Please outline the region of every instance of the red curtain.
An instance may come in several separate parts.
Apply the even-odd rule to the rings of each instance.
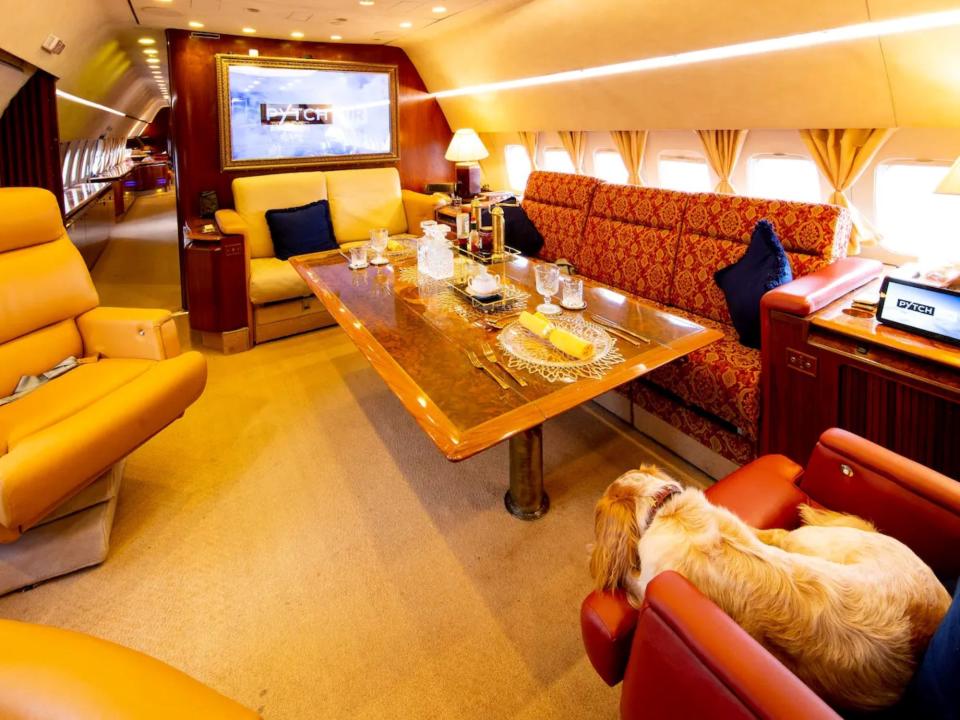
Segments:
[[[38,69],[11,101],[0,118],[0,186],[30,186],[47,188],[57,197],[63,212],[63,186],[62,182],[56,97],[56,78]]]

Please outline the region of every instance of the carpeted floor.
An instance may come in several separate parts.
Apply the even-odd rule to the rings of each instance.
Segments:
[[[176,197],[173,192],[140,195],[123,220],[114,227],[109,242],[91,271],[103,305],[125,307],[150,307],[178,310],[181,306],[178,251],[177,245]]]
[[[0,616],[80,630],[136,648],[171,663],[273,720],[308,718],[615,718],[619,691],[607,688],[591,668],[580,643],[578,606],[590,587],[586,564],[595,501],[612,478],[643,461],[658,462],[679,477],[700,485],[707,479],[591,403],[547,423],[545,430],[546,477],[553,508],[545,518],[532,524],[512,519],[502,507],[508,461],[505,444],[459,464],[447,463],[340,329],[329,329],[270,343],[231,357],[208,352],[209,380],[205,394],[182,418],[129,457],[108,559],[103,565],[0,599]]]

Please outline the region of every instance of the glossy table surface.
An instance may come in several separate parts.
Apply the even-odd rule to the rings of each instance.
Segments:
[[[471,365],[464,351],[471,349],[482,358],[480,343],[490,343],[505,362],[507,358],[496,342],[496,332],[474,324],[454,312],[440,299],[436,281],[415,282],[415,258],[360,270],[350,270],[341,255],[328,253],[290,258],[291,263],[424,430],[450,460],[462,460],[599,395],[722,337],[720,333],[584,279],[587,311],[595,312],[650,339],[650,343],[639,348],[617,339],[617,346],[625,360],[599,379],[590,378],[551,383],[538,375],[517,370],[529,384],[523,388],[507,378],[509,389],[501,389],[486,374]],[[532,311],[541,300],[536,293],[533,268],[538,261],[522,258],[490,268],[530,292],[528,308]]]

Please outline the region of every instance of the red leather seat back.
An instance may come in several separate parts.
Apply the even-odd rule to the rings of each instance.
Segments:
[[[960,483],[892,452],[844,431],[833,429],[823,434],[812,455],[799,487],[813,499],[831,510],[854,514],[872,521],[879,530],[900,540],[910,547],[945,581],[955,580],[960,574]]]

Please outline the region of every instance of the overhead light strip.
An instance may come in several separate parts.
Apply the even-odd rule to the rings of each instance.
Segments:
[[[840,42],[885,36],[960,25],[960,9],[877,21],[872,21],[805,33],[711,48],[543,75],[455,88],[432,93],[431,97],[444,98],[487,93],[652,70],[817,46]]]
[[[73,102],[113,114],[117,116],[124,117],[142,122],[148,122],[142,119],[112,108],[63,91],[57,88],[56,95],[68,101]]]

